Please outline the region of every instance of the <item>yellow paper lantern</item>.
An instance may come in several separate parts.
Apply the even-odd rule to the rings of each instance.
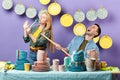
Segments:
[[[65,27],[68,27],[72,25],[73,23],[73,17],[69,14],[65,14],[61,16],[60,21],[61,25]]]
[[[106,36],[101,37],[100,42],[99,41],[100,46],[104,49],[107,49],[111,47],[112,45],[112,41],[111,37],[104,35]]]
[[[73,29],[74,34],[77,36],[83,36],[85,34],[86,30],[86,28],[84,24],[80,23],[79,23],[75,25]]]
[[[50,0],[39,0],[40,3],[44,5],[46,5],[50,3]]]
[[[93,39],[93,40],[96,44],[98,42],[100,37],[98,36],[94,38]]]
[[[61,12],[61,8],[60,4],[59,4],[56,2],[52,3],[48,6],[48,12],[52,15],[54,16],[59,14]]]

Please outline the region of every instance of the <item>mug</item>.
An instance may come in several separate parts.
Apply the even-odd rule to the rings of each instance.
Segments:
[[[58,67],[59,71],[64,71],[65,70],[65,66],[63,65],[59,65],[59,69]]]
[[[58,71],[59,69],[59,61],[60,63],[59,59],[53,59],[53,63],[52,68],[53,71]]]
[[[30,71],[30,63],[24,63],[24,70],[26,71]]]
[[[107,65],[106,61],[101,61],[101,68],[106,68]]]
[[[96,69],[96,60],[91,60],[93,59],[86,58],[85,61],[85,63],[87,71],[95,71]]]
[[[37,55],[37,61],[45,61],[46,59],[47,54],[46,51],[42,50],[38,50]]]

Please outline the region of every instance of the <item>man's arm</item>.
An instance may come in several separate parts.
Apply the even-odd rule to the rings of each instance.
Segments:
[[[62,49],[66,51],[67,53],[68,51],[68,49],[61,46],[60,44],[56,43],[55,42],[55,46],[57,50],[62,50]]]

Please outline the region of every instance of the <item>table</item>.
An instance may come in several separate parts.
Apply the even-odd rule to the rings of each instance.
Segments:
[[[112,80],[119,80],[118,74],[119,75],[120,75],[120,71],[115,72],[117,71],[111,71],[112,75]]]
[[[112,74],[120,74],[120,71],[115,72],[117,71],[111,71]]]
[[[28,72],[16,70],[10,70],[5,73],[3,70],[0,70],[0,80],[112,80],[112,73],[109,71],[102,71],[88,72],[87,71],[83,72],[60,72],[58,71],[54,72],[56,71],[42,72],[36,72],[32,71]]]

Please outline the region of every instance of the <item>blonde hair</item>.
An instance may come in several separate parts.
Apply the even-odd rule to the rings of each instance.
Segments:
[[[52,16],[46,11],[47,12],[43,12],[42,14],[46,14],[47,15],[47,19],[46,26],[43,30],[43,32],[46,32],[48,29],[50,32],[50,38],[53,42],[53,40],[52,27]],[[50,42],[48,42],[48,47],[51,53],[52,52],[53,54],[54,50],[54,45]]]

